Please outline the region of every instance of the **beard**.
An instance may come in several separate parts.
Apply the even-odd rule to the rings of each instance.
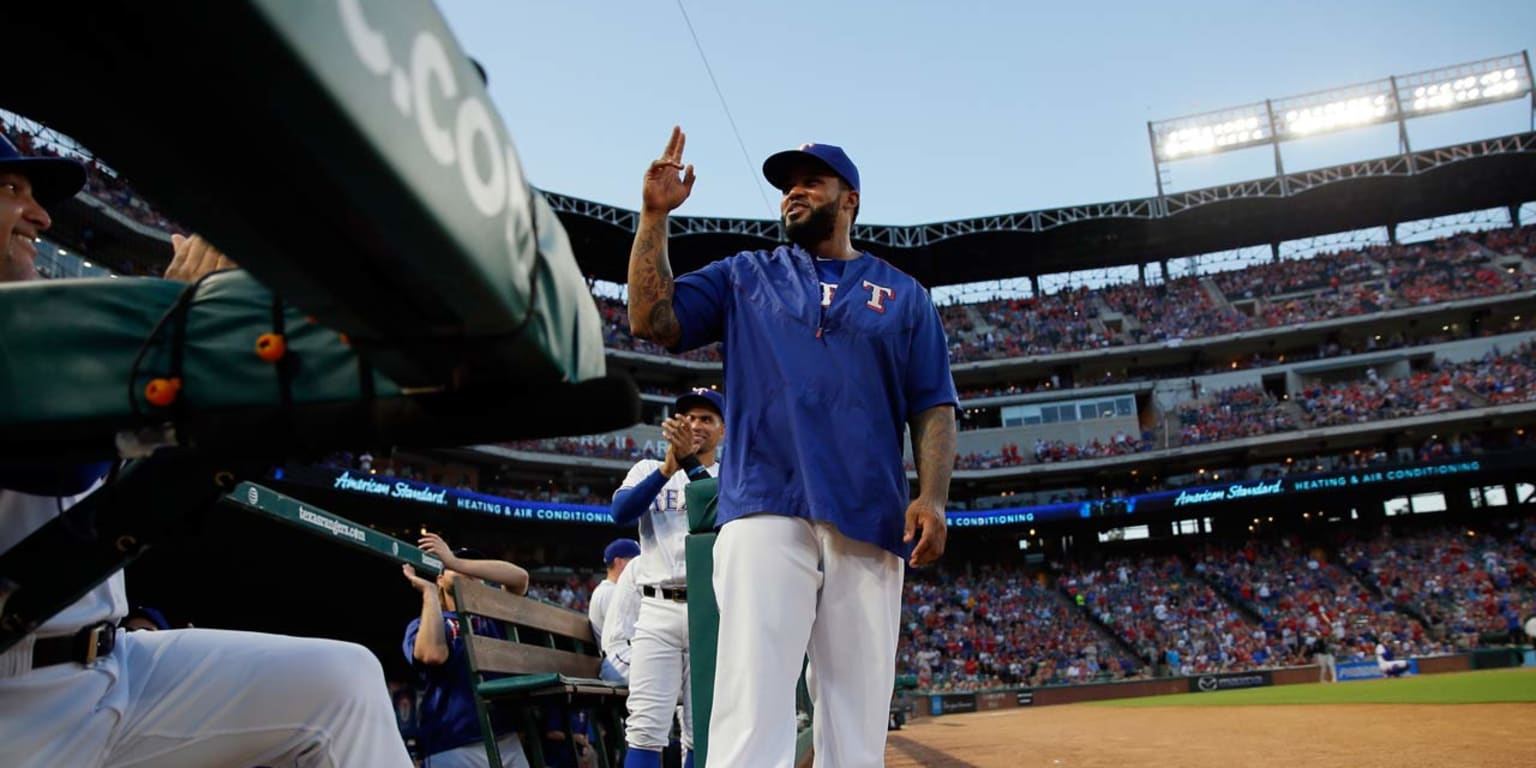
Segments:
[[[833,199],[822,205],[810,209],[808,214],[800,222],[791,222],[786,216],[783,221],[786,234],[790,241],[808,250],[814,245],[831,238],[836,224],[836,214],[839,200]]]

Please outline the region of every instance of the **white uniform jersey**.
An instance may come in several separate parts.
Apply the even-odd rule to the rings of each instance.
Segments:
[[[607,609],[613,593],[614,582],[605,579],[594,588],[590,598],[588,614],[595,635],[599,642],[601,641]]]
[[[671,476],[639,520],[639,539],[643,556],[654,553],[656,557],[646,557],[629,565],[625,571],[640,568],[635,575],[636,583],[642,586],[658,586],[681,587],[686,585],[685,539],[688,533],[688,523],[685,499],[685,490],[689,482],[685,472],[679,471]],[[662,466],[663,462],[649,459],[638,462],[630,471],[619,490],[631,489]],[[711,476],[717,476],[720,464],[716,463],[706,468]]]
[[[118,571],[91,591],[40,626],[33,636],[24,639],[0,656],[0,678],[23,674],[31,669],[31,650],[34,637],[68,636],[84,626],[105,620],[118,620],[128,612],[122,571]],[[68,497],[36,496],[0,489],[0,552],[7,551],[35,531],[59,515],[61,509],[68,509],[98,487],[100,481],[85,493]]]
[[[605,630],[601,637],[601,651],[619,670],[627,675],[631,660],[631,642],[640,610],[641,598],[639,587],[636,581],[637,567],[647,557],[643,555],[628,564],[614,587],[610,590],[604,625]]]

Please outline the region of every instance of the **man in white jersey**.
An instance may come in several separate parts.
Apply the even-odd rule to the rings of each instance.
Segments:
[[[632,643],[641,603],[641,592],[634,576],[641,571],[639,563],[646,558],[642,555],[630,563],[620,576],[615,586],[610,593],[600,644],[604,660],[602,668],[602,679],[620,682],[628,686],[633,647]]]
[[[643,558],[634,577],[641,591],[641,604],[633,638],[628,703],[626,768],[659,768],[680,694],[683,701],[683,743],[686,765],[691,766],[692,710],[688,673],[688,641],[685,544],[688,528],[684,489],[691,480],[717,476],[716,450],[724,434],[724,398],[719,392],[701,388],[677,398],[672,417],[662,424],[668,447],[665,461],[642,460],[633,467],[613,499],[612,512],[615,522],[625,525],[638,520]]]
[[[0,764],[8,768],[126,766],[301,766],[319,768],[404,768],[412,764],[400,737],[379,661],[362,646],[337,641],[204,629],[127,633],[113,626],[128,610],[121,570],[0,655]],[[84,186],[84,167],[70,160],[24,157],[0,135],[0,282],[37,279],[35,239],[52,224],[46,207],[66,202]],[[72,466],[0,464],[0,552],[5,552],[102,485],[108,464]],[[201,238],[174,237],[175,255],[166,277],[188,280],[231,264]]]
[[[621,538],[611,542],[606,546],[603,554],[606,570],[605,579],[594,588],[589,603],[588,614],[596,639],[601,643],[607,611],[613,595],[613,589],[632,560],[640,555],[640,544],[633,539]]]

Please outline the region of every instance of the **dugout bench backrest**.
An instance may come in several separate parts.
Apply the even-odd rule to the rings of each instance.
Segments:
[[[627,687],[600,678],[600,651],[586,615],[498,589],[465,577],[454,581],[454,595],[481,724],[491,765],[501,765],[498,747],[490,725],[490,711],[493,706],[514,707],[524,734],[523,742],[534,768],[543,766],[540,719],[533,716],[532,706],[589,709],[596,736],[593,746],[603,767],[619,764]],[[489,630],[490,626],[500,627],[500,638]],[[574,737],[567,724],[567,743]]]

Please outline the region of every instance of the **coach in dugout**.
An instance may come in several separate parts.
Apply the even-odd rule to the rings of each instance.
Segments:
[[[453,597],[453,583],[460,577],[476,578],[519,595],[526,594],[529,582],[527,571],[511,563],[487,558],[468,547],[453,551],[437,533],[424,533],[420,542],[421,550],[442,560],[443,570],[435,582],[418,576],[410,564],[402,565],[403,574],[422,597],[421,615],[406,626],[403,643],[404,654],[421,678],[423,693],[419,719],[422,750],[427,756],[422,768],[484,768],[490,764],[483,739],[465,647]],[[503,768],[529,766],[517,733],[505,718],[492,714],[492,726],[496,730]],[[498,627],[490,624],[475,631],[496,638]]]
[[[714,581],[720,615],[714,703],[709,731],[710,763],[749,768],[789,764],[795,752],[795,690],[803,659],[810,654],[809,686],[814,707],[814,751],[818,763],[849,768],[882,766],[898,638],[905,558],[914,568],[936,561],[945,549],[945,509],[956,452],[956,397],[942,322],[926,290],[911,276],[854,246],[850,234],[862,200],[858,169],[841,147],[812,143],[768,157],[763,174],[781,193],[781,224],[791,244],[729,256],[675,279],[667,256],[668,216],[691,195],[695,170],[682,162],[685,135],[675,127],[666,148],[645,172],[640,216],[628,266],[628,305],[633,334],[679,352],[722,341],[730,402],[724,411],[728,439],[721,460]],[[909,426],[920,491],[912,499],[903,463],[903,437]]]
[[[162,768],[266,765],[406,768],[412,764],[398,732],[379,660],[361,646],[329,640],[205,629],[126,633],[114,625],[129,612],[120,570],[0,655],[0,764],[7,767],[152,765]],[[49,210],[76,195],[86,182],[83,165],[68,159],[24,157],[0,135],[0,282],[38,280],[36,239],[52,225]],[[109,463],[78,465],[0,465],[0,553],[7,550],[103,485]],[[232,264],[200,237],[176,238],[168,278],[189,281]]]

